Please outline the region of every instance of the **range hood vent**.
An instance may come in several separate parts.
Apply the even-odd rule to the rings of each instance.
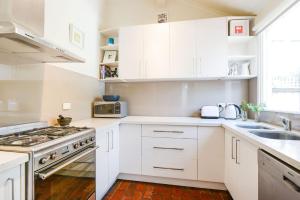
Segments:
[[[74,54],[55,45],[50,43],[43,39],[39,37],[34,35],[22,27],[14,23],[8,22],[0,22],[0,64],[26,64],[49,63],[81,63],[85,62],[84,59]]]

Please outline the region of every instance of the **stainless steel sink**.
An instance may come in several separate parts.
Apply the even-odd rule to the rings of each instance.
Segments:
[[[284,140],[300,140],[300,135],[297,135],[297,134],[285,131],[274,131],[268,130],[270,131],[264,130],[253,130],[249,132],[260,137],[271,139]]]
[[[256,124],[237,124],[236,126],[241,128],[250,129],[261,129],[270,130],[271,128],[264,126]]]

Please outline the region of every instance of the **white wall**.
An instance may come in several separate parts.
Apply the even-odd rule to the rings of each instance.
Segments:
[[[99,20],[100,0],[45,0],[45,38],[60,46],[73,52],[86,59],[86,63],[81,64],[77,63],[67,64],[54,64],[57,66],[83,74],[97,78],[98,78],[99,50],[99,37],[98,30]],[[85,44],[83,49],[78,48],[69,42],[69,25],[71,23],[73,24],[85,33]]]
[[[167,0],[165,5],[164,3],[159,4],[155,2],[164,2],[163,0],[159,1],[155,0],[102,0],[102,18],[100,22],[100,28],[110,28],[141,24],[149,24],[157,22],[157,14],[163,11],[168,12],[169,21],[177,21],[195,19],[204,18],[225,16],[231,14],[226,12],[216,10],[211,8],[192,0]]]

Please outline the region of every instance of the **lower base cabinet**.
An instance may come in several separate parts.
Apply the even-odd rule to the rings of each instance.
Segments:
[[[25,182],[25,178],[24,173],[25,175],[25,170],[23,165],[20,165],[13,168],[6,170],[0,172],[0,199],[3,200],[24,200],[25,198],[25,187],[24,189]]]
[[[225,130],[225,184],[232,196],[236,200],[258,200],[258,165],[257,154],[258,148],[255,146],[237,136],[229,131]]]
[[[96,151],[96,199],[101,200],[109,189],[115,182],[119,173],[119,126],[115,126],[104,130],[96,130],[96,145],[100,147]]]

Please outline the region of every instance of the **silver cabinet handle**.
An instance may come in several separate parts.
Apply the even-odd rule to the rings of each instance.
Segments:
[[[234,147],[234,143],[233,145],[235,137],[232,137],[231,140],[231,149],[232,153],[231,151],[232,159],[236,159],[234,156],[234,149],[233,151]]]
[[[14,185],[14,178],[8,178],[7,181],[8,183],[10,181],[11,182],[12,190],[12,200],[16,199],[15,198]]]
[[[175,131],[161,130],[153,130],[154,133],[176,133],[181,134],[185,132],[183,131]]]
[[[107,152],[110,152],[110,136],[109,132],[106,132],[107,136]]]
[[[112,137],[111,135],[112,139],[112,148],[111,148],[113,151],[114,147],[114,131],[112,129],[111,131]]]
[[[157,149],[168,150],[173,150],[182,151],[185,149],[183,148],[174,148],[162,147],[154,146],[153,149]]]
[[[240,141],[238,138],[236,141],[236,146],[235,144],[236,148],[236,164],[240,164],[240,162],[238,156],[238,144]]]
[[[167,170],[180,171],[184,171],[184,169],[182,168],[173,168],[163,167],[153,166],[154,169],[162,169]]]

